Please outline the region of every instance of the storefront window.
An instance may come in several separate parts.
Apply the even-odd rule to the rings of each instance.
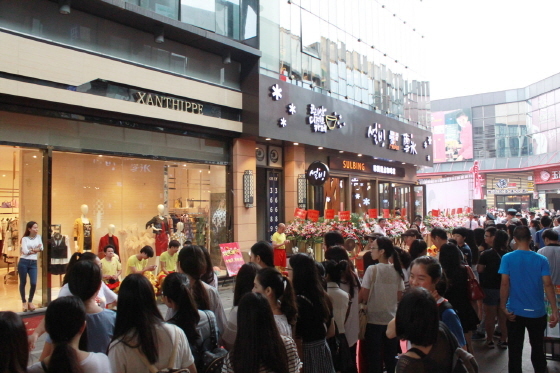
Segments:
[[[505,211],[509,209],[515,209],[518,211],[528,211],[532,207],[534,207],[532,197],[531,195],[496,195],[496,207]]]
[[[392,209],[401,208],[401,216],[407,217],[410,211],[410,187],[406,185],[392,184],[393,192],[393,204]]]
[[[377,202],[375,194],[375,183],[374,181],[355,178],[351,178],[351,183],[352,212],[357,213],[361,215],[368,213],[368,209],[373,209],[377,208]]]
[[[2,260],[0,264],[0,274],[3,280],[0,284],[2,291],[0,306],[0,311],[14,311],[21,312],[22,302],[19,290],[18,266],[21,254],[20,244],[27,222],[34,221],[39,222],[39,234],[41,234],[42,208],[42,152],[38,150],[27,149],[5,146],[0,146],[0,250],[2,254]],[[42,293],[46,285],[41,280],[43,272],[41,262],[43,254],[39,254],[37,260],[38,273],[34,279],[30,279],[30,273],[26,277],[25,298],[30,299],[30,282],[36,282],[36,289],[33,297],[33,304],[38,305],[43,303]],[[42,242],[46,242],[45,236]]]
[[[380,183],[378,184],[379,198],[379,206],[381,210],[386,209],[390,209],[390,183]],[[382,211],[379,211],[379,214],[382,215]]]
[[[225,166],[118,157],[113,156],[56,152],[53,155],[52,178],[52,226],[57,227],[65,241],[69,243],[69,253],[88,248],[96,253],[103,249],[101,239],[110,233],[112,224],[116,227],[115,234],[118,239],[118,250],[122,263],[146,245],[152,246],[157,255],[166,250],[169,239],[176,239],[182,243],[188,240],[197,245],[204,246],[210,251],[214,265],[220,265],[219,243],[227,242],[226,215],[226,173]],[[163,231],[157,234],[150,228],[152,219],[158,216],[158,205],[164,205]],[[53,287],[58,287],[60,278],[53,279]],[[156,264],[156,257],[151,261]]]
[[[424,186],[414,186],[414,213],[415,215],[424,216]]]

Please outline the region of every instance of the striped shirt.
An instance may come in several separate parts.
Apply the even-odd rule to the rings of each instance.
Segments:
[[[289,373],[296,373],[300,372],[302,364],[299,358],[294,340],[291,337],[281,336],[282,339],[286,348],[288,360],[288,369]],[[228,353],[225,358],[221,373],[236,373],[233,369],[232,364],[230,358],[230,354]],[[272,371],[268,370],[264,367],[260,367],[259,373],[273,373]]]

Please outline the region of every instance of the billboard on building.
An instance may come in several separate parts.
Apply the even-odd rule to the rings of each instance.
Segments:
[[[473,138],[472,115],[470,108],[466,108],[449,111],[432,112],[433,152],[434,150],[433,159],[434,163],[451,162],[469,160],[473,159]]]

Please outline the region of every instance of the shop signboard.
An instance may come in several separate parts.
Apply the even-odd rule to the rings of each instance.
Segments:
[[[325,212],[325,219],[334,219],[335,214],[335,210],[333,209],[326,209]]]
[[[306,177],[310,185],[316,186],[320,186],[325,183],[329,176],[329,167],[325,164],[319,161],[313,161],[309,166],[306,173]]]
[[[473,159],[473,137],[472,116],[470,108],[456,109],[458,110],[433,112],[431,121],[434,145],[433,148],[433,159],[434,163],[462,161]]]
[[[560,168],[547,168],[549,169],[539,170],[535,170],[534,173],[534,180],[535,184],[539,184],[558,183],[560,182]]]
[[[367,174],[376,174],[392,176],[403,177],[405,176],[405,169],[401,167],[383,165],[381,162],[369,161],[356,161],[354,160],[336,157],[329,157],[329,166],[331,169],[342,170]]]
[[[226,266],[227,271],[229,276],[236,276],[239,270],[244,264],[244,260],[238,242],[230,243],[219,244],[220,250]]]
[[[350,219],[350,211],[340,211],[339,214],[339,220],[342,221],[349,221]]]
[[[307,218],[313,222],[317,222],[319,218],[319,211],[315,210],[308,210],[307,213]]]

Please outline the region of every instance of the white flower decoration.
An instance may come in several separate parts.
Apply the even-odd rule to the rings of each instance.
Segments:
[[[272,96],[273,100],[280,100],[282,97],[282,90],[277,83],[271,87],[272,92]]]

